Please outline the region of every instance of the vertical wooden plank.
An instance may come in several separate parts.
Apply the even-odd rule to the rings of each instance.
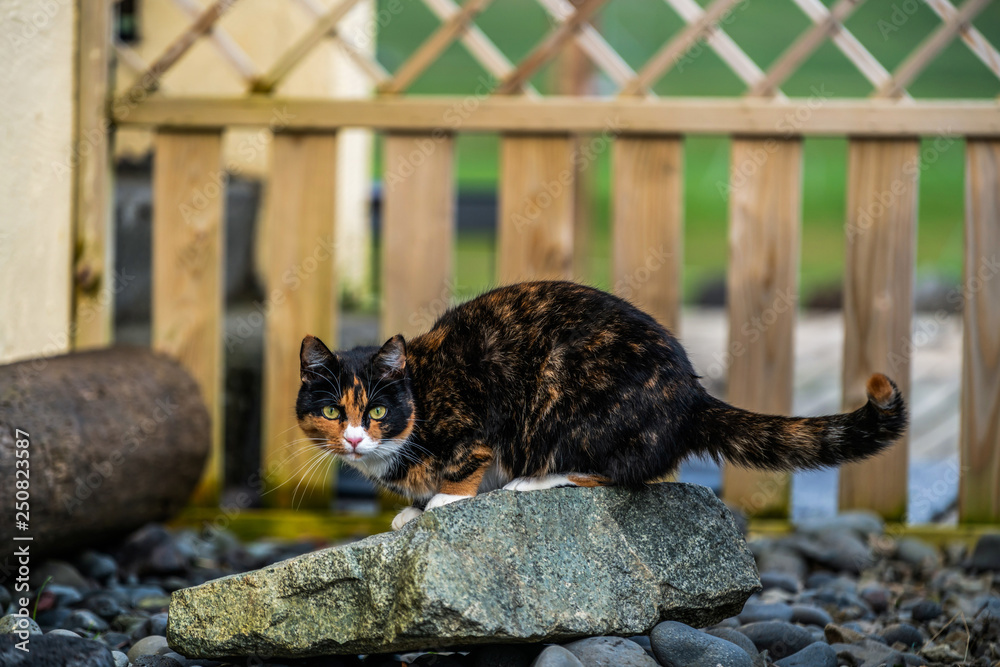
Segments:
[[[62,353],[69,349],[72,305],[72,156],[75,95],[74,13],[71,6],[42,6],[26,0],[4,2],[0,22],[0,97],[0,212],[0,304],[0,363]]]
[[[1000,140],[969,140],[966,146],[966,214],[964,314],[963,377],[960,452],[960,519],[964,522],[997,523],[1000,519],[1000,274],[1000,173]]]
[[[112,223],[111,212],[112,182],[111,173],[108,111],[111,32],[111,4],[106,0],[99,0],[85,10],[78,0],[77,51],[78,80],[77,91],[77,123],[74,147],[77,157],[74,188],[74,212],[75,240],[73,345],[77,350],[105,346],[111,343],[114,300]]]
[[[454,287],[452,283],[455,228],[455,196],[453,170],[454,146],[452,136],[436,136],[429,134],[390,134],[385,137],[385,178],[382,235],[382,339],[400,332],[407,338],[426,331],[451,303]]]
[[[680,137],[625,135],[615,139],[613,150],[612,227],[612,283],[614,293],[628,300],[652,315],[662,324],[677,334],[679,330],[682,292],[683,168],[683,143]]]
[[[501,140],[501,177],[499,199],[499,225],[498,278],[501,283],[538,279],[570,279],[573,271],[574,189],[573,139],[568,135],[504,135]]]
[[[729,329],[729,347],[725,358],[729,365],[727,401],[739,407],[770,414],[791,414],[793,393],[794,328],[796,316],[801,223],[802,145],[799,139],[733,139],[730,191],[730,257],[727,278]],[[726,465],[723,478],[723,498],[750,515],[777,517],[788,516],[790,479],[787,474],[752,471]]]
[[[896,382],[905,397],[910,395],[911,341],[919,163],[919,141],[915,139],[891,139],[851,139],[848,150],[847,235],[844,300],[845,335],[843,378],[843,409],[853,410],[866,403],[865,382],[874,371],[884,373]],[[907,436],[884,454],[865,462],[845,465],[840,472],[840,508],[870,508],[888,519],[898,520],[906,516],[908,441]]]
[[[155,138],[155,158],[153,174],[152,252],[152,346],[178,359],[197,381],[213,422],[212,448],[206,470],[192,501],[202,504],[216,504],[222,480],[223,383],[222,331],[224,246],[223,241],[223,209],[225,194],[217,183],[221,169],[221,135],[217,133],[170,132],[161,130]]]
[[[279,133],[274,136],[270,180],[270,223],[263,241],[268,253],[266,268],[266,295],[273,307],[265,322],[262,424],[262,465],[266,473],[266,483],[274,491],[263,497],[270,506],[328,506],[331,489],[331,458],[309,463],[318,450],[303,438],[297,426],[294,407],[300,384],[299,351],[304,334],[319,336],[332,350],[336,348],[338,308],[335,263],[335,177],[337,138],[335,134]]]

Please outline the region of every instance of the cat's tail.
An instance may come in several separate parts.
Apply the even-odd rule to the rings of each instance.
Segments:
[[[739,466],[776,470],[822,468],[872,457],[892,445],[906,430],[908,418],[905,403],[896,385],[884,375],[876,373],[867,382],[868,403],[853,412],[820,417],[798,418],[765,415],[740,409],[710,397],[705,408],[699,411],[693,422],[691,435],[698,449],[717,460],[724,459]]]

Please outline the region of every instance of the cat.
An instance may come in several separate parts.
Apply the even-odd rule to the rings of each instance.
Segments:
[[[341,458],[381,486],[415,501],[392,521],[396,529],[423,512],[500,487],[520,491],[571,485],[637,487],[673,472],[684,458],[696,453],[748,467],[783,471],[825,467],[868,458],[890,446],[907,428],[907,410],[897,386],[883,374],[874,374],[867,382],[868,403],[851,413],[807,418],[762,415],[737,408],[707,394],[678,339],[646,313],[616,296],[572,282],[540,281],[500,287],[447,311],[428,332],[407,340],[396,334],[383,345],[333,353],[319,338],[305,336],[300,351],[301,386],[295,406],[299,424],[314,444]]]

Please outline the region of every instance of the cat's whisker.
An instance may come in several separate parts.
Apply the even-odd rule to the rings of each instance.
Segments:
[[[302,483],[310,479],[311,475],[315,468],[323,463],[325,456],[320,456],[317,460],[313,462],[305,472],[301,475],[298,483],[293,491],[292,500],[292,505],[295,506],[295,499]],[[305,497],[304,494],[300,502],[300,506]],[[327,451],[322,453],[326,455]],[[309,488],[309,484],[307,484],[307,489]]]
[[[289,473],[287,479],[283,482],[260,495],[266,495],[282,487],[292,481],[298,473],[300,471],[317,459],[321,458],[330,453],[322,450],[315,454],[302,464],[295,470]],[[268,475],[265,479],[269,479]],[[285,461],[290,460],[286,458]]]

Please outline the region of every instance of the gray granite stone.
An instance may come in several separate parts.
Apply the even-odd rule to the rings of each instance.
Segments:
[[[754,562],[727,509],[707,488],[685,484],[657,484],[635,491],[613,488],[566,488],[527,492],[497,491],[426,512],[398,532],[376,535],[362,541],[293,558],[253,572],[223,578],[173,593],[167,635],[171,646],[186,656],[207,658],[259,654],[286,657],[388,652],[425,648],[511,642],[558,642],[586,636],[644,634],[662,620],[676,620],[702,627],[738,613],[749,595],[760,588]]]

